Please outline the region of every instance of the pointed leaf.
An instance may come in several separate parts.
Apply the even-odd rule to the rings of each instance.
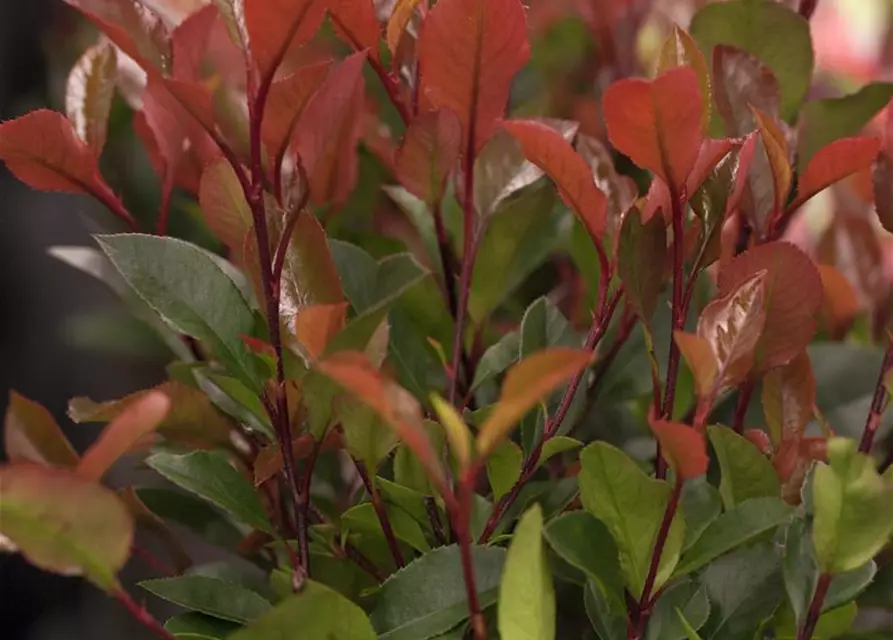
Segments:
[[[763,64],[760,59],[740,49],[725,45],[717,45],[713,52],[713,74],[715,86],[715,96],[719,112],[723,119],[726,133],[730,136],[740,137],[746,135],[756,127],[751,107],[755,107],[775,119],[779,118],[780,102],[780,90],[778,81],[770,69]]]
[[[405,30],[411,19],[414,11],[420,0],[397,0],[394,6],[392,14],[388,21],[386,29],[386,40],[390,51],[392,55],[396,54],[398,46]]]
[[[706,473],[709,460],[706,451],[706,443],[703,433],[689,426],[684,424],[658,420],[650,423],[651,428],[661,447],[661,451],[672,469],[684,480],[695,478]]]
[[[697,73],[703,107],[702,114],[702,130],[706,130],[710,121],[712,106],[712,84],[707,64],[697,44],[687,32],[674,25],[672,32],[668,35],[661,48],[658,60],[657,75],[669,69],[682,66],[689,66]]]
[[[680,615],[682,620],[691,620],[690,628],[699,628],[703,626],[710,614],[710,606],[705,587],[695,580],[687,580],[683,579],[670,586],[658,598],[648,624],[645,640],[685,640],[688,636],[685,625],[680,622]]]
[[[174,30],[171,35],[171,44],[173,60],[173,78],[189,82],[200,82],[202,78],[202,66],[219,14],[217,7],[212,4],[207,4],[187,16]]]
[[[639,79],[626,79],[613,83],[604,94],[603,109],[609,137],[613,145],[638,165],[653,172],[665,182],[678,190],[683,187],[698,155],[703,135],[701,123],[703,109],[697,73],[689,67],[679,67],[665,72],[650,82]]]
[[[203,218],[218,239],[229,248],[235,260],[243,262],[237,258],[242,254],[241,248],[253,226],[253,217],[237,177],[229,162],[222,158],[205,167],[202,173],[199,191],[199,200]],[[251,265],[244,265],[246,269],[258,267]]]
[[[717,489],[707,481],[706,477],[694,479],[685,483],[680,498],[680,506],[684,515],[686,526],[683,550],[687,550],[698,540],[705,530],[720,514],[722,510],[722,499]]]
[[[766,497],[778,497],[780,493],[780,483],[777,475],[771,464],[755,445],[729,428],[718,426],[708,426],[707,432],[721,468],[721,481],[719,489],[725,508],[729,509],[751,498]]]
[[[472,454],[472,436],[470,430],[452,405],[436,394],[432,394],[430,398],[431,404],[444,430],[452,451],[460,465],[460,469],[466,468],[470,462]]]
[[[369,57],[377,61],[379,57],[379,50],[380,28],[372,0],[329,0],[329,11],[340,36],[357,51],[367,49]]]
[[[241,585],[212,577],[200,575],[186,575],[167,579],[145,580],[139,583],[140,587],[161,598],[192,611],[196,611],[215,618],[240,623],[246,623],[262,615],[271,609],[272,605],[260,595]]]
[[[454,113],[445,108],[416,118],[409,125],[395,160],[396,176],[400,183],[410,192],[430,205],[439,202],[443,196],[449,175],[455,167],[459,157],[461,141],[461,127]]]
[[[421,77],[421,96],[435,108],[448,108],[457,115],[462,126],[465,151],[476,155],[495,131],[507,103],[512,79],[530,58],[525,10],[517,0],[443,0],[430,10],[423,24],[418,44],[418,55]]]
[[[298,340],[311,360],[319,358],[324,352],[331,341],[343,328],[345,324],[348,305],[347,301],[333,304],[316,304],[305,307],[299,311],[295,317],[295,333]]]
[[[880,141],[876,138],[859,137],[855,138],[842,138],[831,143],[817,152],[809,162],[803,174],[798,177],[797,196],[788,208],[791,210],[795,209],[824,189],[849,176],[869,168],[877,156],[880,149]]]
[[[250,42],[251,53],[262,78],[272,78],[290,48],[304,43],[314,35],[321,24],[328,3],[322,0],[250,0],[244,3],[244,18],[245,26]]]
[[[643,224],[640,211],[634,207],[624,217],[620,233],[617,261],[617,271],[623,285],[627,298],[644,324],[649,327],[655,311],[662,286],[666,265],[667,246],[666,223],[661,216],[653,216]]]
[[[676,330],[674,334],[674,339],[681,353],[694,377],[698,396],[706,399],[713,392],[719,368],[719,364],[712,345],[708,339],[692,334]]]
[[[792,171],[788,157],[789,154],[786,141],[783,133],[772,117],[756,108],[751,106],[769,164],[772,179],[774,199],[769,215],[774,216],[783,210],[789,194],[793,178]]]
[[[784,440],[800,437],[804,433],[806,426],[812,418],[816,397],[815,381],[808,354],[804,351],[787,364],[769,371],[763,379],[762,390],[762,399],[763,411],[773,442],[777,446]]]
[[[78,455],[49,411],[38,403],[28,399],[11,390],[3,427],[3,446],[6,458],[12,462],[33,462],[47,466],[74,467],[78,464]]]
[[[85,52],[71,71],[67,80],[65,98],[67,115],[79,137],[90,147],[97,158],[105,145],[109,115],[115,88],[117,68],[115,48],[109,42],[103,42],[92,47]]]
[[[495,448],[487,459],[486,468],[488,480],[493,493],[493,499],[494,503],[498,502],[501,498],[509,492],[518,480],[521,473],[524,455],[520,447],[510,439],[501,443]]]

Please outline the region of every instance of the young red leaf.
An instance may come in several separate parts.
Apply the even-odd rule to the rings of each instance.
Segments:
[[[259,71],[261,79],[272,78],[290,47],[299,45],[311,39],[321,25],[328,3],[324,0],[247,0],[244,7],[245,24],[249,38],[251,53]]]
[[[694,70],[698,78],[701,98],[703,106],[702,115],[702,130],[706,130],[710,121],[713,100],[710,74],[704,57],[694,39],[685,31],[674,25],[672,32],[666,38],[661,48],[658,60],[657,75],[669,69],[684,66],[689,66]]]
[[[526,158],[544,171],[557,186],[562,199],[576,214],[595,243],[605,234],[607,201],[602,192],[596,187],[590,166],[558,132],[542,123],[530,120],[514,120],[503,122],[503,128],[519,142]]]
[[[706,473],[709,461],[706,449],[706,441],[704,433],[684,424],[660,420],[656,420],[650,423],[652,431],[660,445],[662,454],[676,474],[684,480],[695,478]]]
[[[242,263],[237,258],[242,254],[239,250],[246,235],[253,227],[253,218],[239,181],[231,165],[223,157],[205,167],[201,177],[199,192],[199,201],[203,218],[218,239],[230,248],[235,262]]]
[[[396,156],[396,177],[407,190],[430,205],[441,200],[446,186],[448,177],[458,161],[461,143],[461,126],[455,114],[445,108],[415,118],[408,128],[401,146]]]
[[[625,154],[640,167],[650,170],[678,191],[684,188],[686,180],[697,158],[703,137],[701,122],[703,109],[697,73],[689,67],[679,67],[665,72],[651,81],[636,79],[626,79],[615,82],[604,92],[603,109],[609,138],[617,150]]]
[[[722,160],[738,146],[738,142],[731,139],[708,139],[703,140],[698,156],[686,182],[686,193],[693,195],[702,185]]]
[[[295,147],[310,183],[311,200],[316,207],[326,203],[336,208],[345,202],[356,184],[357,176],[357,160],[355,148],[360,135],[365,85],[362,73],[366,58],[364,53],[356,53],[347,58],[330,71],[328,76],[306,107],[294,131]]]
[[[755,107],[774,118],[779,118],[780,91],[778,83],[771,70],[755,57],[744,51],[727,45],[720,45],[715,47],[713,54],[713,70],[715,97],[719,112],[724,121],[727,135],[734,137],[742,137],[754,129],[755,123],[750,107]]]
[[[802,351],[786,365],[770,370],[764,377],[762,387],[762,400],[763,410],[773,443],[777,446],[784,440],[801,437],[807,425],[812,418],[816,395],[815,380],[807,351]]]
[[[727,296],[759,272],[766,271],[765,284],[765,326],[756,351],[756,371],[765,371],[788,362],[807,346],[817,327],[816,317],[822,305],[822,287],[820,275],[812,261],[800,250],[793,245],[785,242],[773,242],[758,246],[745,252],[723,266],[719,274],[718,282],[720,295]]]
[[[520,0],[441,0],[434,5],[422,25],[418,46],[422,98],[435,108],[448,108],[458,116],[463,130],[464,148],[475,155],[495,131],[506,107],[511,83],[515,75],[526,63],[530,57],[525,10]]]
[[[219,16],[219,12],[214,4],[207,4],[189,16],[178,25],[171,35],[171,42],[173,58],[173,78],[189,82],[198,82],[202,76],[202,65],[209,43],[212,31]]]
[[[809,162],[803,174],[799,176],[796,197],[788,209],[794,210],[822,190],[850,175],[869,168],[877,156],[880,149],[880,140],[872,137],[840,138],[818,151]]]
[[[746,429],[743,435],[763,453],[764,455],[769,456],[772,454],[773,448],[768,435],[761,429]]]
[[[67,115],[78,135],[92,151],[94,156],[99,157],[105,144],[109,114],[114,95],[117,69],[117,59],[115,47],[110,42],[103,42],[88,49],[81,57],[68,76],[65,99]]]
[[[40,464],[67,467],[73,467],[77,465],[79,457],[55,420],[48,410],[41,405],[22,396],[15,392],[10,392],[9,401],[4,419],[3,438],[5,455],[11,462],[35,462]]]
[[[312,453],[317,447],[319,453],[339,450],[344,446],[343,437],[340,431],[331,429],[326,432],[322,442],[317,445],[311,433],[304,433],[292,440],[292,455],[294,460],[302,460]],[[281,451],[277,445],[273,444],[260,450],[254,462],[254,486],[259,486],[271,479],[283,469],[283,460]]]
[[[295,317],[295,333],[298,340],[312,361],[321,356],[331,340],[344,327],[348,305],[347,301],[333,304],[317,304],[308,306],[298,311]]]
[[[828,330],[833,335],[837,335],[847,327],[860,310],[860,301],[853,286],[841,272],[833,266],[821,264],[817,267],[821,277],[824,294],[823,309],[822,314]]]
[[[131,447],[145,436],[155,431],[164,419],[171,407],[170,399],[165,394],[158,392],[150,392],[131,405],[104,429],[98,438],[84,454],[77,468],[77,473],[87,479],[98,481],[115,462],[129,451]]]
[[[407,25],[411,19],[414,11],[420,0],[397,0],[386,28],[386,39],[388,47],[392,54],[395,55],[399,44]]]
[[[625,216],[622,224],[618,247],[617,272],[623,284],[627,298],[644,324],[649,327],[656,307],[663,282],[666,264],[667,246],[666,224],[662,217],[654,216],[643,225],[638,209],[634,207]]]
[[[369,58],[379,61],[379,54],[380,26],[376,17],[372,0],[329,0],[329,11],[338,34],[357,51],[367,49]]]
[[[872,171],[872,177],[873,191],[876,211],[882,227],[890,233],[893,233],[893,158],[885,152],[878,159]],[[893,138],[893,133],[888,137]]]
[[[706,339],[697,335],[677,330],[674,334],[674,339],[694,378],[698,396],[702,398],[708,398],[713,392],[719,365],[710,342]]]
[[[772,117],[756,108],[751,107],[759,130],[769,164],[772,186],[773,197],[771,201],[770,219],[783,211],[790,191],[793,177],[793,172],[790,164],[787,144],[784,135],[776,122]],[[758,190],[752,181],[751,186],[753,191]],[[760,197],[755,192],[755,198]]]

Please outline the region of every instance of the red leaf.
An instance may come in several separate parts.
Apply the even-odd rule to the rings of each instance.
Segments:
[[[250,39],[250,49],[262,79],[271,78],[291,47],[300,45],[313,37],[322,23],[327,4],[326,0],[247,0],[244,8],[246,28]]]
[[[675,25],[672,32],[668,35],[661,48],[659,56],[657,73],[660,74],[668,69],[684,66],[690,66],[696,73],[698,77],[703,107],[702,112],[702,129],[706,129],[710,121],[712,102],[712,84],[706,61],[697,44],[689,34]]]
[[[697,191],[721,161],[734,149],[740,144],[736,140],[728,139],[704,139],[702,143],[696,160],[686,182],[686,193],[692,195]]]
[[[372,0],[330,0],[329,10],[337,32],[344,39],[357,51],[368,49],[368,56],[374,60],[379,61],[379,43],[381,32],[380,26],[376,17]]]
[[[187,17],[173,32],[171,36],[173,59],[173,78],[194,83],[202,78],[201,72],[203,60],[209,44],[211,34],[219,15],[218,11],[214,4],[208,4]]]
[[[345,302],[330,304],[314,304],[299,310],[295,317],[295,331],[297,338],[312,361],[322,355],[332,338],[343,329],[349,304]]]
[[[202,174],[199,191],[199,202],[203,218],[218,239],[224,243],[231,251],[231,257],[238,258],[244,237],[253,228],[253,217],[237,177],[231,165],[223,157],[205,167]],[[241,263],[240,259],[234,262]]]
[[[823,297],[821,279],[817,269],[809,257],[793,245],[785,242],[773,242],[758,246],[739,255],[721,269],[718,280],[720,295],[727,295],[761,270],[767,272],[765,284],[766,299],[764,305],[766,315],[765,326],[757,350],[756,371],[765,371],[788,362],[807,346],[817,327],[816,317],[821,307]]]
[[[893,234],[893,157],[884,152],[878,159],[872,172],[872,181],[876,212],[883,228]],[[893,131],[888,136],[888,140],[893,140]],[[893,114],[893,108],[889,111]],[[893,145],[891,141],[888,145]]]
[[[677,330],[674,334],[674,339],[679,349],[694,377],[698,396],[704,398],[708,397],[713,391],[714,385],[718,371],[718,363],[710,342],[701,336]]]
[[[758,161],[750,178],[751,192],[755,201],[755,214],[761,229],[766,219],[772,220],[784,210],[789,194],[793,178],[793,173],[789,158],[789,152],[787,142],[778,122],[769,115],[755,107],[751,107],[768,162],[768,170],[763,168],[761,154],[757,156]],[[771,185],[771,193],[765,193]],[[769,180],[766,179],[765,173],[769,173]]]
[[[463,131],[464,147],[476,154],[495,131],[508,101],[510,87],[515,74],[526,64],[530,55],[525,12],[520,0],[440,0],[431,10],[423,24],[418,45],[422,97],[435,108],[448,108],[458,115]]]
[[[829,332],[834,336],[838,336],[845,331],[860,310],[859,299],[853,286],[841,272],[832,265],[818,265],[824,292],[823,317]]]
[[[0,157],[15,176],[35,189],[97,195],[112,192],[100,175],[96,157],[86,143],[78,137],[70,121],[58,112],[40,109],[13,120],[0,124]]]
[[[389,19],[386,30],[386,40],[392,55],[396,55],[398,47],[406,27],[412,17],[414,10],[421,0],[396,0],[392,15]]]
[[[34,462],[47,466],[74,467],[78,464],[79,457],[50,412],[41,405],[13,391],[9,395],[9,400],[3,424],[3,444],[6,457],[10,462]]]
[[[794,210],[820,191],[850,175],[869,168],[880,150],[880,140],[872,137],[840,138],[821,149],[812,157],[798,182],[796,199],[787,209]]]
[[[345,202],[356,184],[357,174],[357,160],[355,149],[361,130],[361,118],[364,102],[364,82],[362,72],[366,57],[364,53],[356,53],[347,58],[331,71],[320,88],[308,104],[297,125],[293,137],[297,142],[296,149],[310,183],[311,201],[317,206],[327,203],[337,207]]]
[[[761,429],[746,429],[743,435],[765,455],[768,456],[772,454],[772,445],[767,434]]]
[[[667,71],[650,81],[638,79],[624,79],[612,84],[604,94],[603,109],[609,137],[615,148],[629,157],[637,165],[651,171],[679,191],[683,188],[697,158],[703,137],[701,122],[703,108],[697,74],[690,67],[678,67]]]
[[[557,131],[539,122],[528,120],[504,121],[503,126],[520,144],[526,158],[539,167],[555,182],[563,201],[575,212],[594,241],[598,242],[605,232],[606,222],[607,201],[605,195],[596,187],[590,166]]]
[[[784,440],[801,437],[814,412],[813,408],[816,398],[815,380],[807,351],[802,351],[787,364],[769,371],[763,379],[762,392],[762,402],[764,415],[771,434],[773,443],[777,446]]]
[[[730,136],[739,137],[747,134],[754,129],[755,123],[750,107],[755,107],[775,118],[779,115],[780,90],[778,83],[771,70],[758,59],[745,51],[726,45],[720,45],[714,48],[713,59],[714,93],[719,112],[725,123],[726,133]]]
[[[448,176],[457,162],[460,154],[461,134],[461,127],[455,114],[445,108],[415,118],[408,128],[401,146],[396,156],[396,177],[406,189],[429,204],[436,202],[442,198]]]
[[[685,480],[697,477],[706,473],[709,460],[707,454],[704,434],[688,425],[672,422],[659,420],[651,422],[650,426],[661,447],[661,452],[670,466],[681,478]]]
[[[111,43],[105,41],[90,48],[84,53],[70,72],[66,85],[66,113],[78,135],[92,149],[94,156],[99,157],[106,142],[108,120],[115,91],[117,64],[116,50]]]

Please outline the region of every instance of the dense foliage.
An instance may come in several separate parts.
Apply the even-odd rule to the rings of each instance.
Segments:
[[[5,545],[47,571],[83,577],[120,600],[138,620],[164,638],[362,640],[601,638],[605,640],[881,638],[885,631],[853,630],[859,609],[891,608],[893,508],[889,403],[893,385],[893,287],[882,260],[893,228],[893,108],[893,84],[876,82],[841,98],[809,99],[814,61],[808,21],[817,3],[740,0],[700,4],[687,30],[668,24],[651,69],[641,69],[632,48],[650,3],[600,2],[578,15],[516,0],[231,0],[199,1],[67,0],[98,28],[99,37],[70,71],[64,113],[41,109],[0,125],[0,157],[13,174],[36,189],[92,195],[114,215],[94,248],[56,248],[53,255],[105,281],[163,342],[171,360],[167,382],[116,400],[71,399],[71,420],[109,423],[86,453],[76,452],[45,408],[13,392],[3,427],[9,461],[0,468],[0,527]],[[157,175],[160,203],[154,221],[133,213],[100,171],[112,112],[131,125]],[[132,555],[149,560],[162,575],[139,586],[186,611],[161,624],[120,585],[117,574]],[[102,477],[124,455],[137,455],[168,484],[106,488]],[[193,565],[178,539],[185,527],[247,563]],[[818,240],[796,240],[797,223],[819,193],[831,215]],[[145,527],[164,541],[169,556],[159,559],[133,544],[135,527]]]

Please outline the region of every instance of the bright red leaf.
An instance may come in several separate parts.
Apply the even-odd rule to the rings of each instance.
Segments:
[[[879,157],[872,171],[872,181],[875,206],[881,224],[888,232],[893,233],[893,158],[885,153]],[[889,138],[893,139],[891,134]]]
[[[681,478],[685,480],[697,477],[706,473],[709,461],[706,449],[706,441],[703,433],[685,424],[659,420],[651,422],[650,426],[661,447],[661,452],[670,466]]]
[[[406,189],[429,204],[436,202],[442,198],[448,176],[458,161],[461,143],[461,127],[456,115],[446,108],[420,116],[414,119],[408,128],[401,146],[396,156],[396,177]]]
[[[314,304],[299,310],[295,317],[295,332],[298,340],[311,359],[317,359],[322,355],[332,338],[339,333],[345,324],[347,310],[349,305],[346,301],[332,304]]]
[[[846,329],[860,310],[860,304],[858,296],[853,286],[841,272],[832,265],[818,265],[824,292],[824,298],[822,315],[828,331],[835,336]]]
[[[431,10],[423,24],[418,45],[422,98],[435,108],[450,108],[460,119],[466,148],[476,154],[495,131],[507,105],[511,83],[515,75],[526,63],[530,57],[525,10],[520,0],[440,0]]]
[[[669,69],[684,66],[689,66],[696,72],[699,82],[702,104],[702,128],[705,129],[709,125],[712,106],[712,83],[706,61],[697,44],[689,34],[677,26],[675,26],[662,45],[658,60],[658,66],[657,73],[659,74]]]
[[[856,137],[838,139],[821,149],[811,158],[803,174],[799,176],[796,198],[788,209],[794,210],[822,190],[850,175],[869,168],[877,156],[880,149],[880,141],[873,137]]]
[[[329,0],[329,9],[336,31],[349,44],[357,51],[368,49],[368,54],[370,58],[377,61],[379,57],[379,44],[381,29],[375,14],[373,0]]]
[[[639,166],[651,171],[677,190],[681,190],[696,161],[703,137],[701,122],[703,108],[697,74],[689,67],[678,67],[667,71],[650,81],[639,79],[624,79],[612,84],[604,94],[603,109],[609,137],[616,149],[628,156]]]
[[[576,214],[594,241],[599,241],[605,232],[606,222],[607,201],[605,195],[596,187],[590,166],[556,130],[542,123],[530,120],[513,120],[502,123],[505,130],[519,142],[526,158],[545,172],[555,183],[562,199]]]
[[[321,24],[328,4],[325,0],[247,0],[245,4],[244,11],[246,28],[249,36],[251,52],[262,79],[271,77],[284,59],[290,47],[297,46],[312,38]]]
[[[201,79],[202,63],[210,41],[212,31],[219,16],[218,10],[214,4],[208,4],[186,18],[171,34],[171,40],[173,59],[173,78],[189,82],[195,82]]]

